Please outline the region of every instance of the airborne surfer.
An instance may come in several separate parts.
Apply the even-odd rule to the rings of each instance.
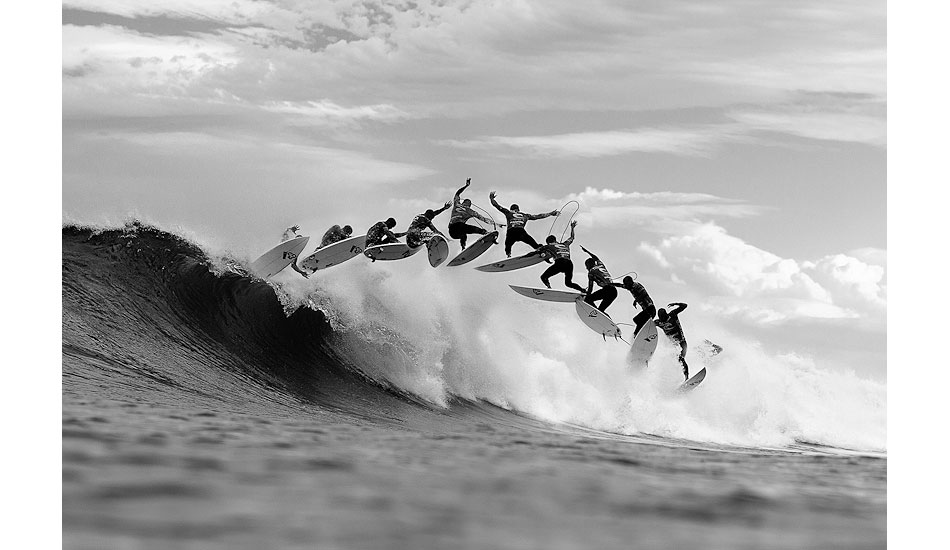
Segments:
[[[628,275],[623,278],[622,282],[619,286],[628,290],[633,297],[634,301],[633,305],[640,308],[642,311],[633,318],[635,325],[634,335],[636,335],[646,322],[651,319],[656,315],[656,309],[650,296],[643,285],[635,281],[632,277]]]
[[[285,230],[282,237],[281,242],[287,241],[291,239],[300,238],[303,236],[296,233],[300,229],[298,225],[293,225]]]
[[[491,190],[489,197],[492,205],[506,216],[507,229],[505,243],[505,252],[507,257],[511,257],[511,251],[512,245],[516,242],[524,242],[536,250],[540,245],[525,230],[526,223],[530,220],[536,220],[558,215],[557,210],[542,214],[529,214],[521,212],[517,204],[513,204],[508,208],[504,208],[495,200],[496,192]]]
[[[396,225],[396,220],[391,217],[385,221],[381,221],[376,223],[367,230],[366,237],[365,247],[368,248],[372,246],[397,243],[399,238],[406,235],[406,232],[397,233],[393,233],[392,230]]]
[[[454,195],[452,209],[448,226],[449,234],[453,239],[458,239],[462,249],[466,248],[467,235],[472,234],[478,234],[483,235],[487,234],[487,230],[477,226],[466,224],[467,220],[473,217],[487,223],[494,224],[491,220],[474,211],[471,207],[471,200],[467,199],[461,200],[461,195],[466,188],[471,184],[471,178],[468,178],[464,186],[459,189]]]
[[[339,241],[341,241],[351,236],[353,231],[352,227],[349,225],[344,225],[342,228],[338,225],[332,225],[323,236],[320,244],[318,248],[322,248]]]
[[[689,380],[689,368],[685,358],[687,351],[687,344],[678,315],[681,312],[686,309],[687,304],[683,303],[671,303],[667,306],[673,308],[668,312],[661,307],[657,312],[657,318],[655,322],[656,326],[664,332],[673,343],[680,346],[680,353],[677,359],[683,368],[683,372],[685,379]]]
[[[581,245],[581,249],[590,256],[585,261],[585,266],[588,271],[588,286],[586,290],[584,301],[590,305],[595,307],[606,314],[606,310],[618,296],[618,291],[610,275],[602,261],[598,257]],[[601,287],[595,292],[591,292],[595,283]],[[600,300],[600,304],[595,306],[596,300]]]
[[[570,252],[569,247],[572,243],[575,236],[574,231],[577,221],[572,221],[570,225],[571,232],[569,238],[562,242],[557,242],[555,235],[549,235],[546,239],[546,244],[537,248],[536,252],[539,254],[545,253],[554,258],[553,264],[544,271],[540,277],[541,281],[547,288],[551,288],[549,281],[550,277],[558,273],[563,273],[565,278],[565,285],[582,293],[586,290],[572,281],[573,273],[573,263],[570,257]]]
[[[451,202],[446,202],[444,206],[437,210],[428,209],[423,213],[415,216],[411,222],[407,232],[406,243],[410,248],[416,248],[422,245],[434,234],[445,235],[433,225],[432,220],[437,215],[446,210],[451,206]]]

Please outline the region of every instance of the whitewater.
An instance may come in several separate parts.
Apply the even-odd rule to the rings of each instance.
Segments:
[[[686,327],[691,374],[706,366],[707,379],[687,396],[672,391],[683,380],[673,347],[663,336],[650,366],[642,371],[626,364],[627,343],[602,339],[581,324],[570,305],[532,301],[512,293],[507,284],[536,285],[536,273],[485,274],[466,267],[432,269],[422,256],[396,262],[372,262],[360,257],[305,279],[289,269],[266,282],[247,274],[246,266],[262,251],[217,249],[194,237],[135,222],[118,228],[63,226],[63,350],[64,546],[247,547],[473,548],[681,547],[676,541],[716,548],[883,547],[886,492],[886,388],[883,383],[822,368],[821,358],[772,354],[721,322],[691,311]],[[624,292],[609,310],[615,320],[628,322],[635,312]],[[704,358],[699,344],[706,338],[723,347],[721,355]],[[493,248],[473,266],[501,253]]]

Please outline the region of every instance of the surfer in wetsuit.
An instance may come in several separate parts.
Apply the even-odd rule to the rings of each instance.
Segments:
[[[583,288],[572,281],[573,273],[573,265],[570,255],[569,247],[575,238],[574,229],[577,224],[576,220],[570,223],[571,232],[570,237],[564,241],[559,243],[554,235],[549,235],[546,240],[546,244],[537,248],[536,252],[540,254],[545,252],[550,256],[554,258],[553,264],[544,271],[540,277],[541,281],[547,288],[551,288],[549,281],[550,277],[558,273],[563,273],[565,278],[565,285],[582,293],[586,292]]]
[[[283,234],[281,242],[289,241],[287,240],[303,237],[295,232],[299,231],[299,225],[294,225],[294,226],[287,228]]]
[[[616,299],[618,292],[614,282],[602,261],[595,255],[581,245],[581,249],[590,256],[585,261],[585,266],[588,271],[588,286],[586,290],[585,302],[605,313],[607,308]],[[595,283],[601,287],[595,292],[591,292]],[[595,306],[596,300],[600,300],[600,304]]]
[[[674,307],[668,312],[661,307],[657,312],[657,318],[655,322],[656,326],[664,332],[673,343],[680,346],[680,353],[678,359],[683,368],[683,372],[685,379],[689,380],[689,370],[688,365],[685,360],[685,356],[687,352],[687,343],[678,316],[679,313],[686,309],[687,304],[683,303],[670,303],[667,307]]]
[[[466,224],[467,220],[473,217],[487,223],[493,223],[492,221],[476,212],[471,207],[471,200],[467,199],[461,200],[460,194],[471,184],[471,178],[468,178],[464,186],[459,189],[456,193],[453,200],[452,210],[448,227],[450,237],[454,239],[458,239],[463,250],[466,248],[467,235],[472,234],[486,235],[488,231],[486,229],[476,226]]]
[[[557,210],[542,214],[529,214],[521,212],[517,204],[512,204],[509,210],[499,205],[495,198],[497,192],[493,191],[489,195],[492,205],[506,216],[506,221],[508,228],[506,232],[505,247],[505,252],[507,257],[511,257],[511,251],[512,245],[516,242],[524,242],[536,250],[540,245],[525,230],[526,222],[530,220],[536,220],[558,215]]]
[[[323,236],[319,248],[322,248],[334,243],[341,241],[351,236],[353,231],[351,225],[346,225],[341,228],[339,225],[332,225]]]
[[[393,218],[388,218],[387,220],[378,222],[372,226],[367,230],[365,246],[366,248],[379,245],[397,243],[399,237],[405,236],[408,233],[393,233],[392,230],[396,225],[396,220]]]
[[[439,214],[447,209],[451,206],[451,202],[446,202],[444,206],[437,210],[428,209],[425,212],[414,217],[406,234],[406,244],[412,248],[416,248],[422,245],[434,234],[445,235],[432,224],[432,219]]]
[[[621,284],[614,283],[614,286],[619,286],[628,290],[634,298],[634,307],[639,307],[642,311],[634,317],[635,328],[634,335],[636,335],[645,323],[656,315],[656,309],[651,298],[643,285],[635,281],[629,275],[624,277]]]

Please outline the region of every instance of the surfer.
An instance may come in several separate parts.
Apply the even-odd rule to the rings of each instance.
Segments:
[[[660,308],[657,312],[656,326],[664,332],[673,343],[680,346],[680,353],[678,359],[683,368],[683,372],[685,379],[689,380],[689,369],[685,359],[687,351],[687,343],[678,316],[679,313],[686,309],[687,304],[683,303],[671,303],[667,306],[674,308],[667,312],[664,308]]]
[[[336,242],[341,241],[351,236],[353,231],[351,225],[346,225],[341,228],[339,225],[332,225],[323,236],[319,248],[322,248]]]
[[[467,234],[478,234],[483,235],[487,234],[487,230],[477,226],[467,224],[466,221],[473,217],[487,223],[494,224],[491,220],[479,214],[471,208],[471,200],[467,199],[461,200],[461,194],[471,183],[471,178],[468,178],[464,186],[459,189],[456,193],[453,200],[453,205],[448,226],[449,234],[453,239],[458,239],[463,250],[466,248]]]
[[[549,281],[550,277],[558,273],[563,273],[565,278],[565,285],[582,293],[586,292],[583,288],[572,281],[573,273],[573,264],[570,258],[570,252],[569,247],[572,243],[574,239],[574,229],[577,224],[577,221],[572,221],[570,225],[571,232],[569,238],[562,242],[557,242],[555,235],[549,235],[546,240],[546,244],[537,248],[536,253],[541,254],[546,252],[549,256],[554,258],[553,264],[545,270],[540,277],[541,281],[547,288],[551,288]]]
[[[377,245],[397,243],[399,238],[406,235],[406,232],[398,233],[393,233],[392,230],[396,225],[396,220],[391,217],[384,221],[378,222],[369,228],[366,234],[366,238],[365,247],[377,246]]]
[[[428,209],[423,213],[415,216],[411,222],[407,232],[406,243],[410,248],[416,248],[422,245],[432,236],[433,232],[443,236],[445,235],[432,224],[432,219],[439,214],[447,209],[451,206],[451,202],[446,202],[444,206],[437,210]]]
[[[526,232],[525,227],[527,221],[541,219],[552,216],[556,216],[559,212],[556,210],[542,214],[529,214],[521,212],[517,204],[513,204],[508,208],[501,207],[495,199],[496,192],[492,191],[489,196],[492,205],[506,216],[507,229],[505,243],[505,252],[507,257],[511,257],[511,251],[512,245],[516,242],[522,242],[527,244],[533,248],[538,249],[540,245]]]
[[[282,237],[281,242],[289,241],[290,239],[299,238],[303,236],[296,233],[300,229],[298,225],[293,225],[285,230]]]
[[[636,335],[645,323],[656,315],[656,309],[650,296],[643,285],[635,281],[630,275],[623,278],[622,282],[619,286],[628,290],[633,297],[634,301],[633,305],[640,308],[642,311],[633,318],[635,325],[634,335]]]
[[[617,298],[618,292],[614,282],[602,261],[598,257],[582,246],[581,249],[590,256],[585,261],[585,266],[588,271],[588,284],[584,301],[590,305],[596,307],[602,312],[606,312],[607,307]],[[601,287],[595,292],[591,292],[595,283]],[[596,300],[600,300],[600,304],[595,306]]]

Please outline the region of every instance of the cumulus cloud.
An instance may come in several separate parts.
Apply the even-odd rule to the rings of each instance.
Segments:
[[[806,319],[862,319],[880,328],[883,322],[886,305],[886,284],[884,268],[844,254],[829,255],[814,261],[799,261],[770,253],[729,234],[713,222],[694,226],[688,233],[668,236],[657,243],[642,242],[639,250],[665,270],[674,274],[686,284],[703,290],[710,298],[704,306],[720,315],[755,323],[778,323]]]

